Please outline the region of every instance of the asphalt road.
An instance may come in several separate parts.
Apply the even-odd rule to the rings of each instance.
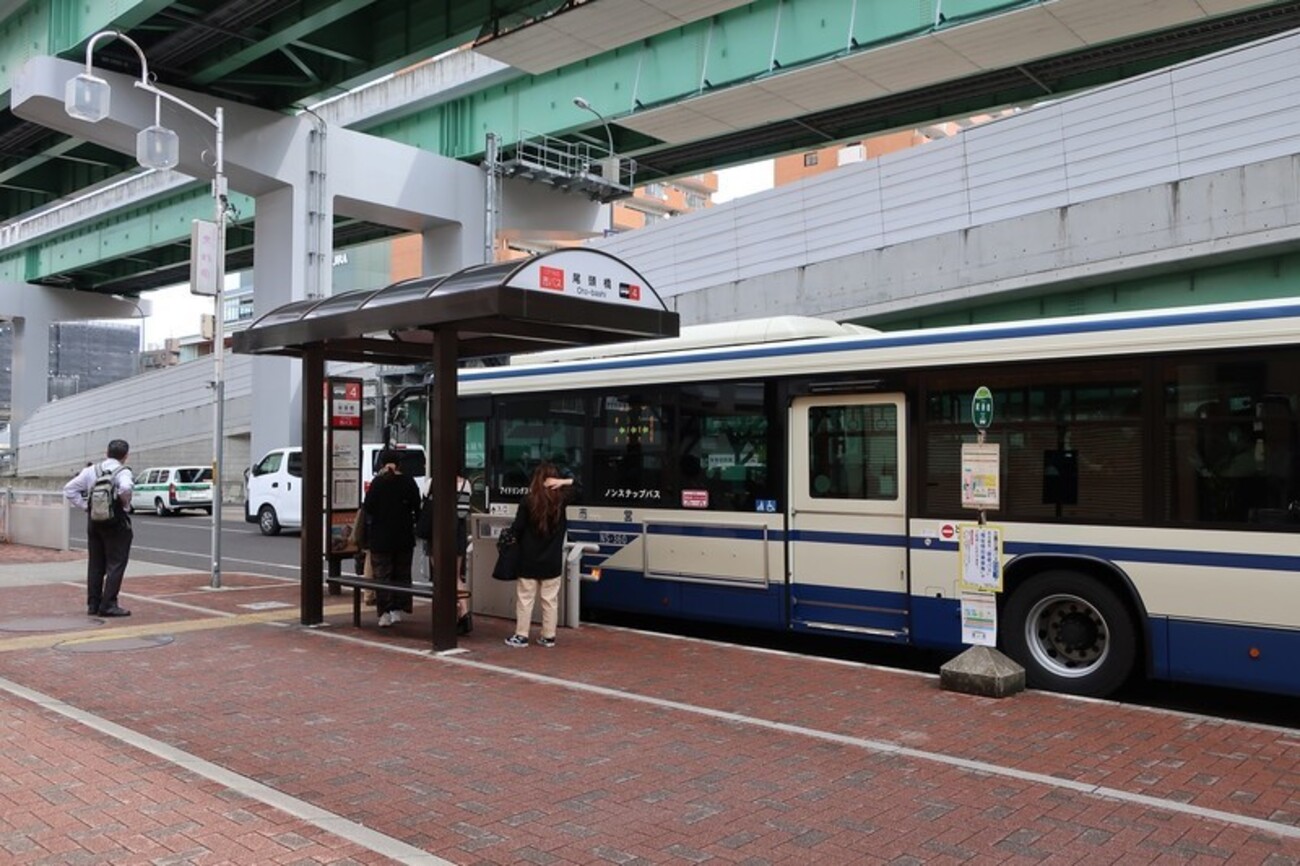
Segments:
[[[138,512],[131,517],[134,536],[131,554],[133,559],[207,573],[211,570],[212,527],[213,519],[200,511],[186,511],[173,516],[159,517],[151,513]],[[256,525],[244,522],[242,506],[228,506],[223,510],[221,545],[221,564],[223,573],[245,572],[295,578],[299,576],[300,534],[287,532],[271,537],[261,535]],[[82,521],[72,520],[70,545],[77,549],[85,549],[85,528]]]

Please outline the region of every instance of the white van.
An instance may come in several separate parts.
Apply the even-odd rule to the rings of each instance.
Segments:
[[[245,509],[245,521],[258,524],[262,535],[277,535],[281,529],[299,529],[302,524],[302,492],[303,459],[301,447],[272,449],[252,467],[247,477]],[[401,452],[400,471],[414,476],[422,494],[427,488],[425,452],[420,445],[396,444],[389,446]],[[363,488],[363,496],[379,467],[378,459],[384,445],[380,443],[363,444],[362,465],[368,468]]]

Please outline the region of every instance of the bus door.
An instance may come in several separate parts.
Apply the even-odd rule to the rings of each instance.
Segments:
[[[907,599],[906,479],[903,461],[905,436],[905,400],[902,394],[804,396],[792,402],[788,554],[791,623],[796,629],[843,631],[905,640],[908,632]]]

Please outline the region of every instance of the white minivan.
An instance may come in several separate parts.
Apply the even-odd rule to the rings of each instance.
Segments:
[[[303,459],[301,447],[287,447],[272,450],[253,466],[248,474],[245,515],[246,522],[257,523],[263,535],[277,535],[281,529],[299,529],[302,524],[302,492]],[[394,444],[389,446],[401,452],[400,470],[414,477],[423,494],[427,487],[425,452],[419,444]],[[369,469],[364,483],[363,496],[377,470],[379,454],[385,446],[381,443],[363,444],[362,465]]]

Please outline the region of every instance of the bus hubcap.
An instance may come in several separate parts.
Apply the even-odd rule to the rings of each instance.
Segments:
[[[1034,605],[1025,624],[1027,645],[1036,662],[1054,674],[1066,677],[1080,677],[1092,672],[1105,660],[1108,650],[1106,622],[1100,612],[1091,604],[1078,596],[1059,594],[1044,598]]]

